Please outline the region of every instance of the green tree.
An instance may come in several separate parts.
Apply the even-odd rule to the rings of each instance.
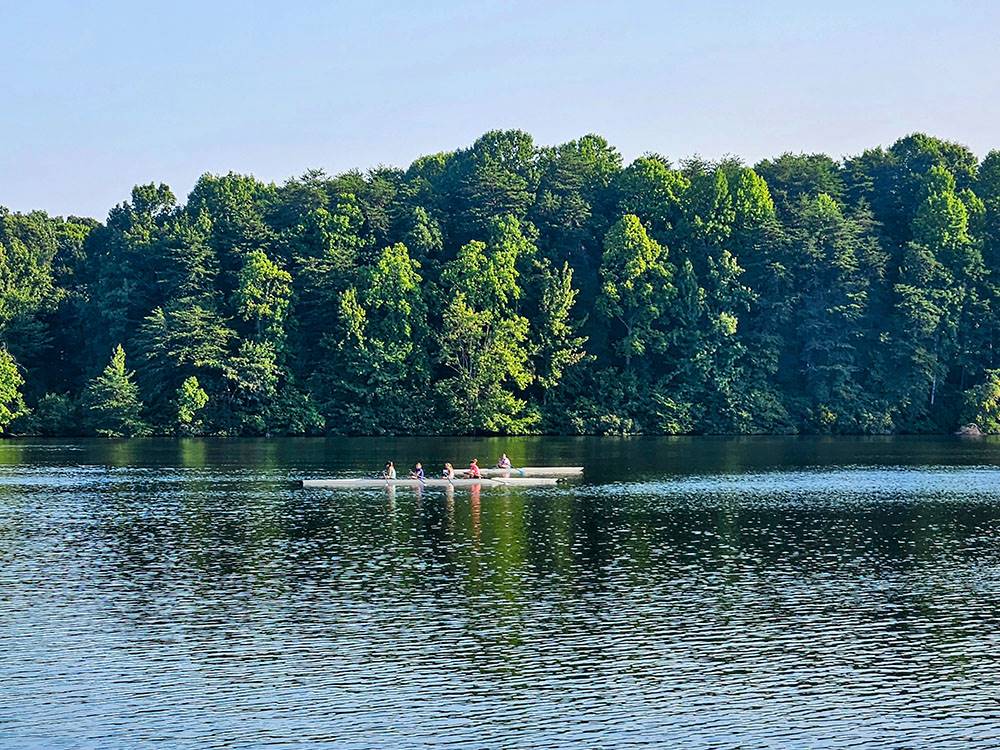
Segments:
[[[149,249],[150,255],[158,260],[155,275],[159,286],[157,291],[149,295],[148,304],[159,306],[178,299],[200,300],[204,303],[217,297],[219,266],[217,254],[210,243],[212,228],[208,215],[203,211],[193,217],[186,212],[171,218],[157,233],[158,238]]]
[[[191,429],[212,434],[267,434],[562,431],[608,434],[673,432],[881,432],[950,430],[974,400],[988,417],[989,387],[1000,363],[1000,151],[978,160],[962,145],[918,133],[841,160],[818,154],[785,154],[748,169],[738,159],[670,161],[651,153],[624,165],[618,150],[597,135],[547,147],[518,130],[489,131],[467,148],[420,157],[404,170],[387,166],[332,175],[313,170],[278,186],[242,174],[203,175],[184,202],[163,184],[139,185],[101,221],[0,210],[0,346],[16,363],[18,404],[7,412],[33,407],[4,429],[49,434],[76,432],[104,414],[91,408],[91,381],[117,344],[130,353],[146,403],[137,419],[163,435]]]
[[[232,352],[237,337],[226,321],[211,305],[192,300],[181,300],[175,305],[153,310],[146,318],[137,337],[137,344],[143,357],[139,374],[146,391],[155,394],[150,409],[164,425],[174,424],[172,397],[187,378],[195,375],[212,398],[213,407],[208,417],[210,427],[224,429],[231,422],[229,410],[232,405],[230,384],[234,379],[233,370],[235,361]]]
[[[26,413],[26,409],[20,390],[25,382],[14,359],[5,348],[0,347],[0,433],[5,433],[12,421]]]
[[[647,224],[655,239],[661,243],[669,243],[673,238],[673,231],[683,222],[686,195],[690,187],[690,180],[682,173],[672,169],[666,160],[655,156],[647,156],[638,158],[622,172],[615,186],[619,198],[618,209],[621,214],[641,217]]]
[[[392,434],[426,430],[431,423],[430,382],[430,364],[425,344],[428,335],[426,306],[422,294],[418,263],[411,259],[405,245],[397,244],[383,249],[376,263],[362,274],[362,287],[345,290],[339,301],[340,335],[335,344],[338,369],[331,379],[325,373],[314,381],[320,391],[328,394],[324,400],[328,423],[334,431],[373,434]]]
[[[512,310],[521,296],[520,275],[518,268],[522,261],[531,259],[537,251],[521,230],[521,224],[513,216],[505,216],[493,220],[490,226],[490,239],[488,243],[473,241],[463,246],[458,252],[456,259],[443,270],[441,281],[445,289],[461,289],[470,304],[480,309],[491,310],[498,313]]]
[[[84,314],[89,323],[90,336],[84,338],[88,368],[92,372],[102,365],[108,351],[123,342],[131,346],[131,336],[151,309],[161,301],[165,292],[160,282],[164,262],[162,237],[174,218],[177,210],[175,197],[167,186],[151,184],[133,187],[130,202],[122,203],[111,210],[105,223],[90,234],[87,244],[87,260],[81,274],[86,285],[85,296],[87,302]]]
[[[253,324],[253,334],[256,339],[279,343],[284,337],[283,325],[290,303],[292,276],[275,263],[261,250],[253,250],[246,255],[238,277],[238,284],[234,297],[234,305],[240,318]]]
[[[208,243],[218,257],[221,274],[219,284],[224,297],[228,297],[235,285],[245,255],[252,250],[268,247],[276,241],[275,234],[266,220],[265,207],[275,199],[276,186],[263,183],[250,176],[231,173],[223,176],[205,174],[199,179],[188,198],[185,211],[193,220],[202,215],[207,217],[210,228]]]
[[[502,131],[496,130],[484,134],[467,150],[460,152],[450,164],[450,180],[453,186],[459,223],[453,226],[453,234],[467,240],[487,230],[495,219],[509,215],[519,220],[524,219],[534,199],[539,180],[538,154],[530,134],[517,130]]]
[[[924,179],[925,197],[915,211],[911,231],[912,237],[900,266],[899,280],[896,286],[897,336],[901,370],[899,402],[907,425],[920,425],[924,419],[935,420],[939,388],[948,385],[953,370],[961,369],[963,375],[970,365],[970,348],[973,359],[979,343],[978,321],[983,317],[978,293],[979,283],[984,273],[981,252],[968,233],[968,210],[955,193],[956,184],[953,175],[941,166],[930,168]]]
[[[565,261],[580,269],[584,276],[595,273],[600,261],[601,243],[606,232],[614,196],[612,187],[622,170],[621,155],[604,139],[595,135],[587,136],[540,152],[540,166],[541,174],[538,195],[530,216],[540,231],[539,245],[556,266]]]
[[[5,347],[24,369],[32,374],[29,390],[39,394],[54,374],[41,365],[52,349],[53,337],[46,320],[57,308],[66,293],[55,285],[53,264],[60,249],[61,220],[55,220],[38,211],[27,214],[13,214],[0,207],[0,346]]]
[[[85,397],[85,405],[91,427],[98,435],[109,437],[134,437],[148,434],[149,428],[141,417],[143,405],[140,399],[139,388],[133,379],[134,373],[126,370],[125,351],[119,344],[114,351],[109,363],[102,373],[93,379],[88,386]]]
[[[68,394],[45,393],[37,403],[27,419],[22,418],[17,424],[25,423],[26,432],[48,436],[64,436],[81,434],[80,416],[77,406]]]
[[[462,247],[456,260],[441,273],[445,304],[438,340],[438,363],[446,375],[435,387],[456,431],[516,433],[534,428],[539,416],[517,392],[524,391],[533,379],[530,367],[529,320],[518,312],[517,305],[522,296],[518,266],[535,258],[536,248],[522,232],[520,223],[513,216],[495,218],[490,225],[489,244],[473,241]]]
[[[803,198],[814,199],[823,193],[839,204],[844,198],[845,188],[841,165],[825,154],[796,154],[786,153],[777,158],[764,160],[755,166],[753,170],[766,184],[776,210],[786,217],[792,214]]]
[[[978,426],[980,430],[988,434],[1000,434],[1000,370],[988,370],[986,374],[986,378],[984,382],[966,391],[963,395],[963,407],[961,417],[961,421],[966,424],[970,423]]]
[[[862,202],[871,208],[894,254],[903,252],[908,242],[912,240],[912,221],[917,208],[926,195],[925,184],[926,176],[936,166],[956,178],[958,189],[972,186],[977,165],[975,156],[964,146],[917,133],[898,140],[888,149],[872,149],[845,162],[844,171],[849,203],[856,205]]]
[[[684,247],[687,257],[694,262],[699,273],[704,273],[707,257],[717,256],[722,247],[730,237],[735,219],[735,212],[726,174],[721,168],[710,169],[708,165],[697,165],[698,171],[690,175],[690,183],[684,203],[675,244]]]
[[[186,379],[178,389],[176,395],[177,423],[182,431],[192,431],[200,426],[200,420],[196,421],[197,413],[208,404],[209,396],[200,386],[196,376],[191,376]]]
[[[537,283],[540,287],[532,332],[534,339],[533,347],[537,380],[543,391],[543,400],[547,400],[550,392],[561,384],[567,370],[583,362],[587,356],[585,348],[587,337],[579,335],[580,324],[571,315],[579,291],[573,288],[573,270],[566,261],[560,269],[554,269],[546,262],[541,264],[537,274]]]
[[[225,408],[215,419],[215,424],[221,426],[229,434],[263,435],[270,431],[269,418],[278,407],[279,391],[282,375],[277,359],[277,353],[271,342],[259,342],[244,340],[240,344],[236,352],[230,356],[224,370],[225,380],[221,401]]]
[[[439,224],[424,207],[418,205],[408,209],[404,222],[403,236],[405,245],[412,253],[415,260],[422,266],[432,264],[435,268],[440,263],[440,259],[444,246],[443,236]]]
[[[332,344],[338,325],[337,313],[340,295],[357,282],[357,274],[369,247],[363,230],[364,218],[353,193],[339,193],[331,210],[319,208],[307,216],[303,224],[297,227],[290,242],[293,246],[293,301],[296,317],[295,324],[290,327],[292,333],[290,346],[305,377],[330,367],[336,355]]]
[[[867,252],[864,244],[871,241],[862,225],[846,216],[831,196],[822,193],[811,199],[803,199],[792,213],[791,243],[788,248],[787,266],[793,275],[795,294],[792,317],[795,335],[787,338],[786,358],[795,357],[795,377],[802,385],[806,421],[815,429],[822,431],[837,429],[857,430],[855,411],[862,403],[865,333],[864,323],[868,307],[869,282],[861,267]]]
[[[437,382],[436,389],[451,418],[451,424],[458,433],[507,433],[514,434],[531,432],[540,416],[512,392],[511,387],[522,390],[531,382],[527,347],[528,320],[519,316],[501,316],[490,310],[476,310],[467,303],[464,292],[457,290],[444,312],[437,359],[450,375]]]
[[[621,329],[613,335],[616,350],[624,359],[627,368],[634,358],[666,350],[670,333],[668,319],[676,292],[672,284],[673,272],[667,260],[667,251],[651,238],[637,216],[628,213],[612,226],[605,240],[603,260],[601,270],[602,292],[598,302],[598,310]]]

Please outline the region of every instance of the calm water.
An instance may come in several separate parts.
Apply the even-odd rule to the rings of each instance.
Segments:
[[[0,442],[0,747],[358,748],[799,747],[1000,747],[1000,442],[941,439],[796,439],[546,440],[426,440]],[[290,487],[291,477],[341,475],[385,461],[493,459],[503,449],[519,464],[585,464],[584,481],[553,489],[304,491]]]

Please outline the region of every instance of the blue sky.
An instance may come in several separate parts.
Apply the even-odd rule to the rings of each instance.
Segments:
[[[750,162],[786,151],[822,151],[838,157],[920,130],[965,143],[981,156],[1000,145],[1000,3],[884,0],[863,2],[555,2],[207,2],[0,2],[0,145],[0,206],[103,217],[138,182],[165,181],[182,197],[202,172],[240,171],[278,182],[314,167],[333,172],[382,164],[407,165],[416,156],[466,145],[489,128],[522,128],[543,144],[558,143],[591,131],[607,137],[629,159],[650,150],[672,157],[737,155]]]

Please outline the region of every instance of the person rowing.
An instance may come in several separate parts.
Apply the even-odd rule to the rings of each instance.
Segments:
[[[449,462],[444,463],[444,469],[442,473],[442,478],[446,479],[450,481],[455,479],[455,471],[453,465]]]
[[[392,461],[387,461],[384,469],[380,478],[388,480],[395,480],[397,477],[396,470]]]
[[[471,461],[468,469],[465,473],[466,477],[471,478],[482,478],[480,470],[477,459],[473,458]]]
[[[409,475],[411,479],[416,479],[422,482],[425,480],[425,473],[420,462],[416,462],[414,468],[410,471]]]
[[[512,466],[511,462],[506,453],[503,453],[501,457],[496,464],[496,468],[501,469],[511,469]]]

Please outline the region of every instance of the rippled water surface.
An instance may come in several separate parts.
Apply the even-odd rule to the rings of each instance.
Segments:
[[[1000,442],[941,439],[743,439],[614,440],[537,438],[525,440],[30,441],[0,443],[0,748],[179,748],[788,747],[1000,747]],[[519,464],[583,464],[584,480],[552,488],[512,488],[334,491],[295,489],[289,480],[374,471],[384,462],[491,460],[503,449]]]

